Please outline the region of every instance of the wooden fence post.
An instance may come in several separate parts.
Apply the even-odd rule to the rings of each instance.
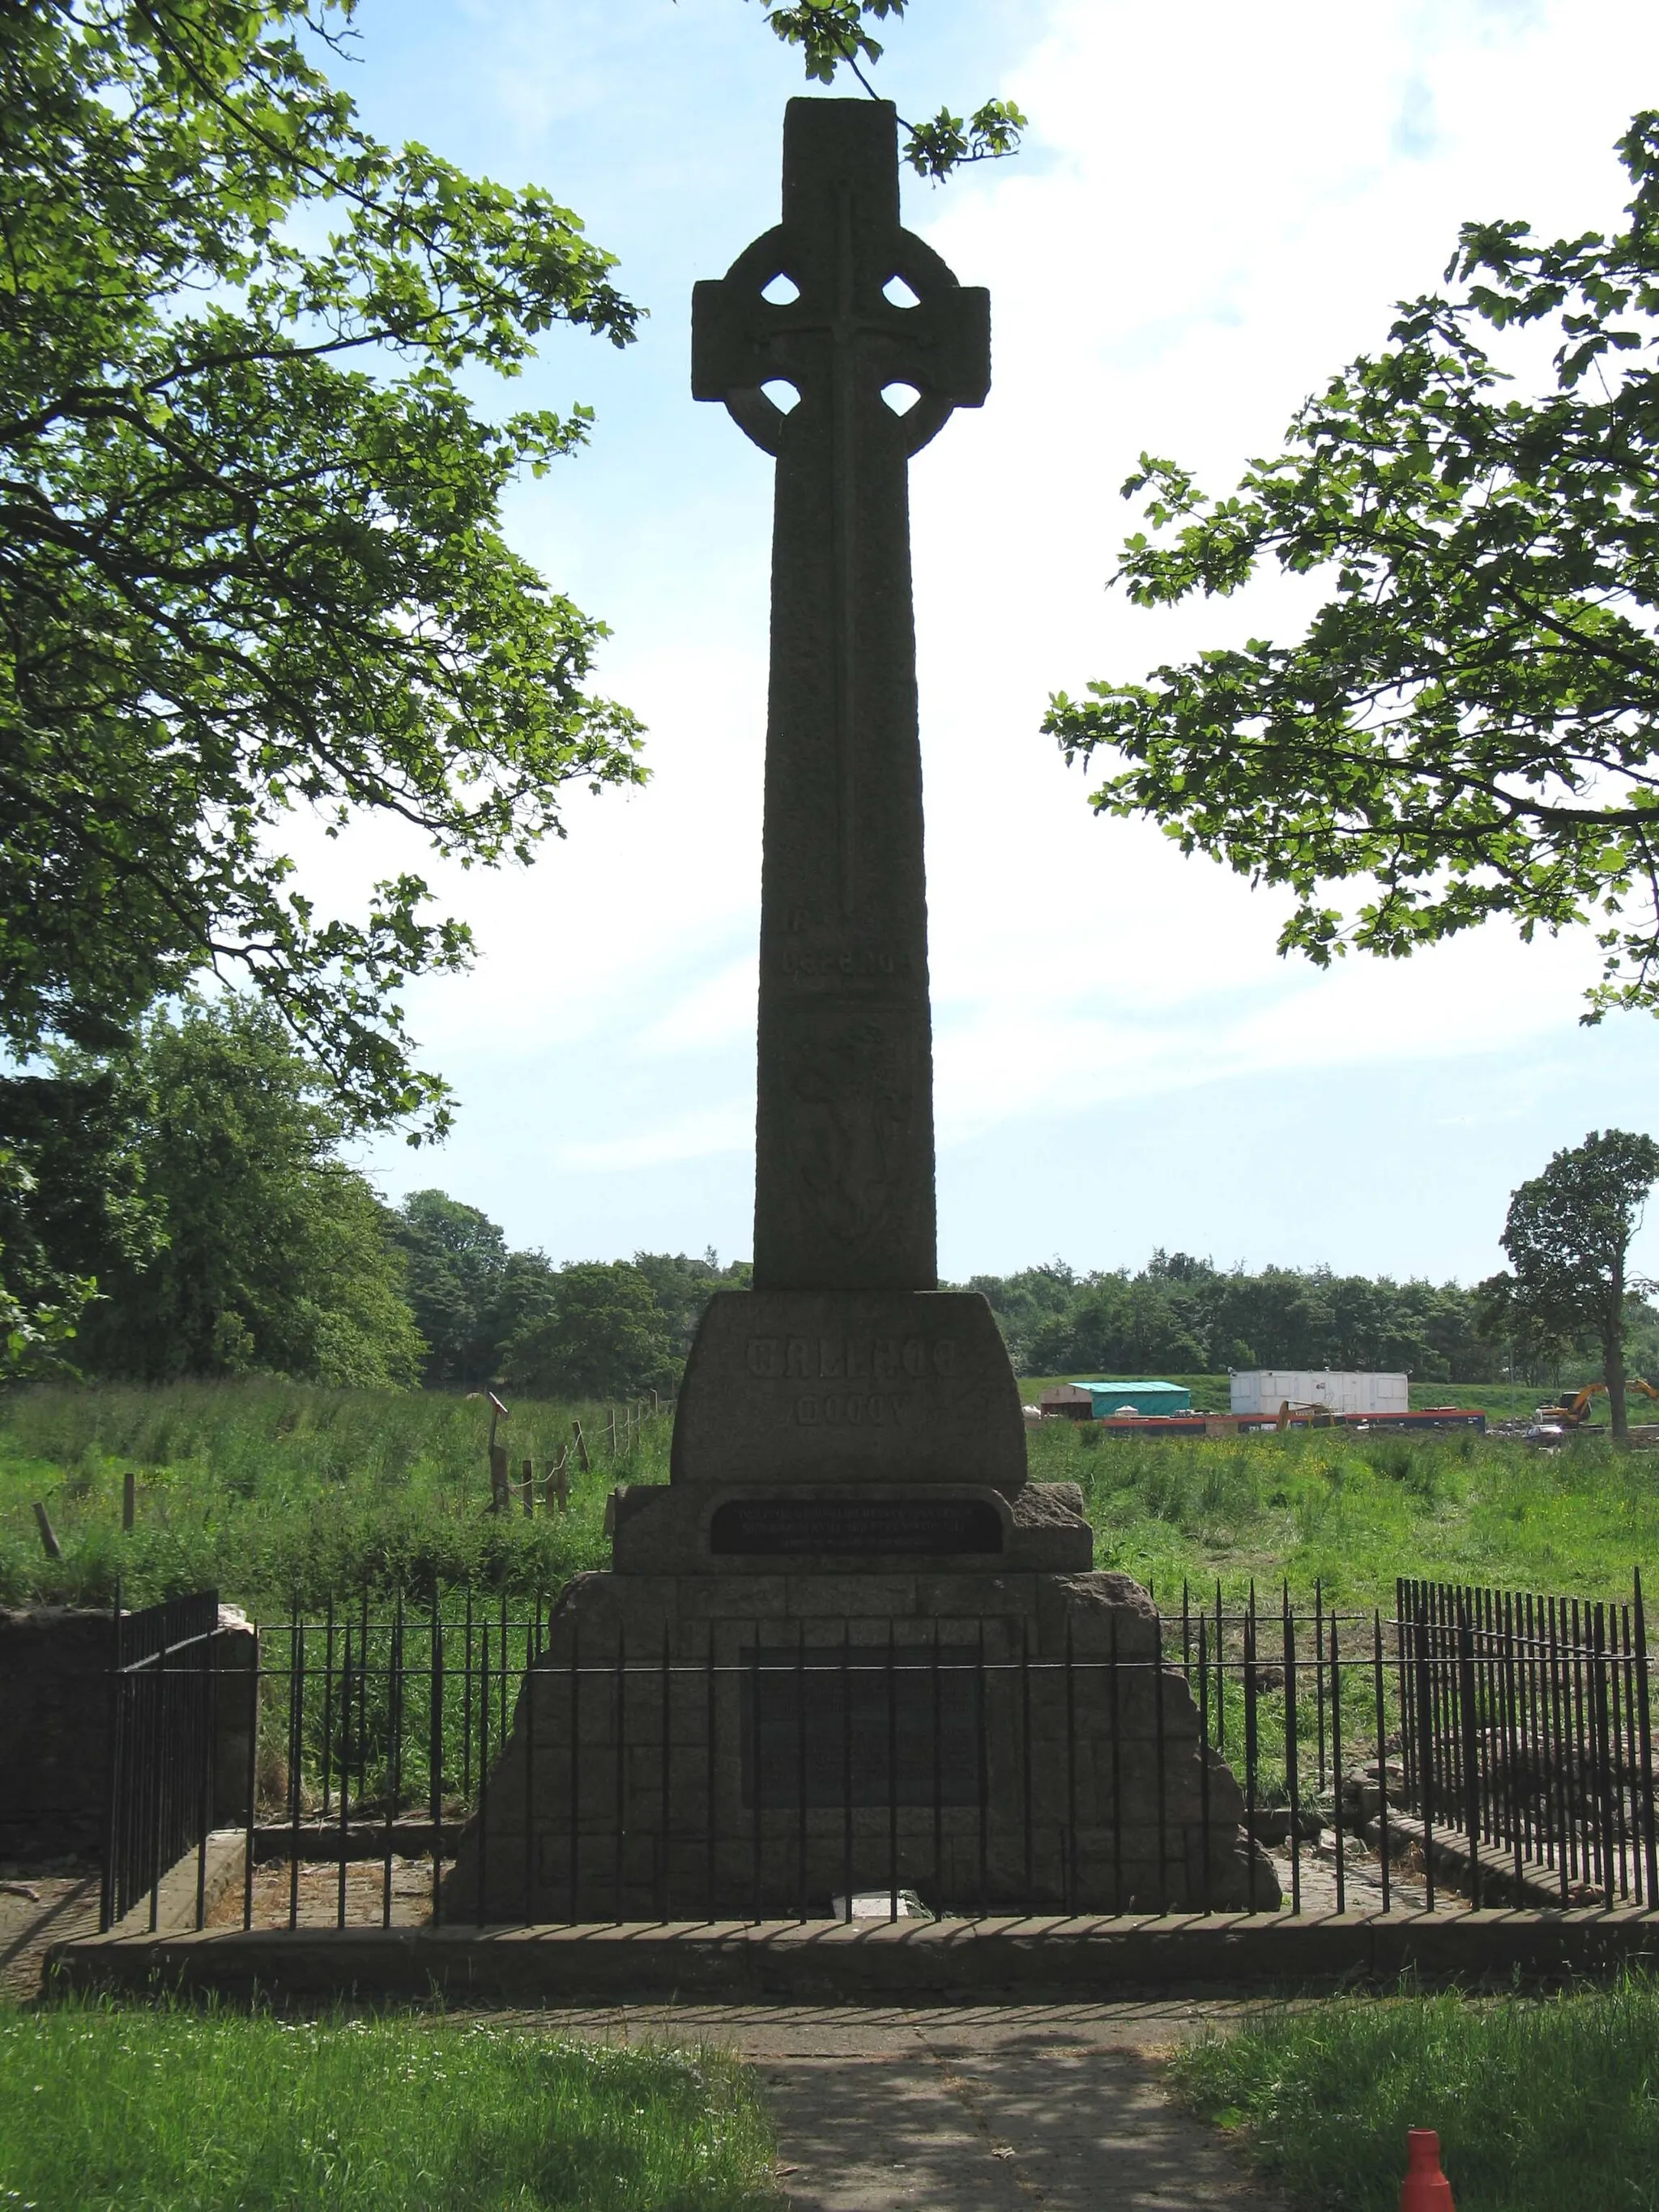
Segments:
[[[569,1447],[562,1448],[550,1479],[552,1483],[559,1512],[563,1515],[568,1511],[569,1489]]]
[[[522,1464],[522,1497],[523,1510],[526,1516],[533,1516],[534,1507],[533,1491],[533,1462],[526,1458]]]
[[[122,1527],[125,1533],[131,1533],[135,1527],[136,1515],[136,1475],[130,1468],[125,1473],[123,1481]]]
[[[33,1511],[44,1550],[48,1559],[59,1561],[63,1556],[61,1547],[54,1531],[44,1503],[36,1500],[33,1504]]]
[[[590,1471],[590,1461],[580,1419],[573,1419],[572,1425],[575,1446],[581,1471],[586,1474]]]
[[[497,1515],[506,1510],[510,1507],[510,1477],[507,1448],[497,1443],[497,1425],[507,1409],[492,1389],[485,1393],[491,1410],[488,1448],[491,1495],[490,1511]]]

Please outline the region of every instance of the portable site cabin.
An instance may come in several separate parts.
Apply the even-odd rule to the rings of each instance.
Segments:
[[[1038,1403],[1042,1412],[1079,1420],[1106,1419],[1126,1408],[1138,1415],[1164,1415],[1188,1413],[1191,1407],[1191,1393],[1186,1387],[1160,1380],[1127,1381],[1105,1379],[1060,1384],[1043,1393]]]
[[[1381,1416],[1404,1414],[1409,1410],[1409,1383],[1407,1375],[1328,1370],[1249,1370],[1231,1375],[1231,1411],[1236,1414],[1275,1413],[1286,1401],[1295,1407],[1321,1406],[1337,1415]]]
[[[1038,1401],[1039,1411],[1043,1417],[1061,1417],[1077,1420],[1087,1420],[1093,1418],[1093,1400],[1089,1390],[1075,1383],[1065,1382],[1052,1387],[1042,1393]]]

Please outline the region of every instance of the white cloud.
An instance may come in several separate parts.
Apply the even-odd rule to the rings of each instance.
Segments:
[[[633,1135],[561,1145],[556,1155],[557,1165],[574,1171],[626,1172],[752,1149],[754,1136],[753,1099],[738,1098],[702,1112],[689,1114]]]
[[[1571,1074],[1572,1024],[1595,962],[1581,941],[1523,948],[1498,930],[1395,966],[1351,959],[1324,976],[1273,952],[1285,904],[1137,824],[1099,822],[1038,727],[1048,691],[1302,623],[1316,587],[1268,580],[1236,601],[1140,613],[1102,588],[1133,514],[1117,492],[1143,447],[1181,457],[1221,490],[1250,454],[1273,449],[1298,401],[1354,352],[1381,343],[1393,301],[1436,283],[1463,217],[1518,214],[1552,233],[1613,220],[1623,194],[1611,143],[1659,79],[1659,11],[1624,0],[1508,9],[1463,0],[1386,0],[1362,11],[1315,0],[1198,0],[1161,10],[1116,0],[1054,0],[996,21],[1032,25],[1026,51],[996,54],[994,75],[1036,119],[1030,155],[931,192],[907,186],[908,219],[994,301],[994,392],[982,412],[960,414],[912,470],[940,1132],[948,1147],[998,1131],[1039,1148],[1077,1108],[1205,1092],[1224,1118],[1229,1085],[1406,1062],[1439,1063],[1435,1127],[1456,1123],[1458,1070],[1547,1051],[1566,1070],[1534,1109],[1588,1124],[1603,1117],[1590,1073]],[[655,780],[643,793],[571,803],[571,837],[528,877],[447,878],[484,947],[476,975],[410,994],[416,1026],[468,1097],[448,1175],[459,1188],[513,1158],[514,1234],[561,1249],[562,1218],[609,1188],[620,1225],[641,1174],[750,1146],[770,474],[732,424],[685,395],[687,293],[775,217],[778,74],[706,6],[680,10],[663,47],[620,27],[574,77],[543,82],[571,31],[562,9],[480,1],[468,100],[514,75],[513,155],[590,216],[596,234],[645,258],[654,318],[635,356],[612,366],[558,352],[561,403],[604,370],[592,452],[512,502],[514,540],[617,627],[601,680],[645,715]],[[716,133],[672,82],[708,34],[737,62]],[[746,1249],[742,1179],[721,1186],[706,1237]],[[894,36],[895,58],[926,35],[921,15]],[[630,167],[603,117],[629,116]]]
[[[757,957],[753,952],[690,984],[662,1016],[643,1030],[635,1042],[641,1055],[696,1054],[732,1042],[745,1044],[753,1039],[758,986]]]

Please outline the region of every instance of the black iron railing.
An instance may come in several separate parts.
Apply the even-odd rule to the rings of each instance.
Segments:
[[[133,1613],[115,1609],[110,1716],[108,1814],[100,1897],[100,1926],[107,1929],[149,1894],[150,1926],[155,1926],[161,1875],[193,1850],[198,1858],[198,1911],[213,1803],[216,1702],[215,1650],[219,1610],[216,1591],[179,1597]]]
[[[1275,1880],[1297,1913],[1316,1862],[1322,1900],[1347,1907],[1363,1862],[1367,1904],[1401,1902],[1400,1858],[1409,1857],[1411,1904],[1500,1902],[1492,1849],[1508,1853],[1509,1903],[1535,1898],[1542,1877],[1568,1902],[1656,1905],[1653,1689],[1638,1581],[1632,1606],[1615,1608],[1401,1583],[1396,1615],[1278,1604],[1203,1602],[1188,1588],[1136,1644],[1037,1656],[1027,1635],[907,1626],[896,1644],[866,1623],[713,1634],[694,1653],[556,1632],[552,1608],[454,1600],[265,1626],[255,1659],[241,1922],[290,1926],[418,1917],[466,1922],[817,1917],[864,1897],[954,1913],[1273,1907]],[[117,1675],[132,1702],[113,1769],[112,1837],[161,1840],[107,1891],[112,1914],[156,1881],[167,1841],[197,1837],[183,1814],[206,1802],[210,1728],[188,1735],[195,1650],[179,1636]],[[1276,1875],[1251,1853],[1219,1863],[1215,1794],[1229,1786],[1195,1739],[1231,1766],[1248,1832],[1275,1852]],[[156,1668],[178,1675],[178,1728],[168,1736],[151,1706]],[[1460,1844],[1462,1871],[1449,1876],[1446,1843]]]
[[[1425,1820],[1474,1838],[1511,1859],[1517,1887],[1527,1876],[1551,1876],[1564,1905],[1577,1899],[1655,1904],[1659,1893],[1650,1674],[1640,1576],[1628,1605],[1409,1581],[1399,1583],[1401,1743],[1407,1790]]]

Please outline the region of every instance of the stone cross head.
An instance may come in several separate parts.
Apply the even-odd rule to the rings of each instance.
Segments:
[[[766,452],[783,458],[797,442],[816,447],[826,434],[845,455],[847,441],[872,439],[902,461],[929,442],[955,407],[982,405],[989,388],[989,293],[960,285],[943,259],[900,223],[896,110],[889,102],[799,99],[788,102],[785,124],[782,222],[746,248],[723,277],[694,286],[692,389],[696,399],[723,401],[739,426]],[[799,403],[786,411],[763,388],[774,381],[793,386]],[[795,296],[781,301],[764,295],[792,287]]]

